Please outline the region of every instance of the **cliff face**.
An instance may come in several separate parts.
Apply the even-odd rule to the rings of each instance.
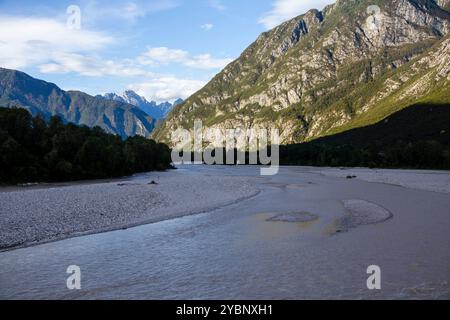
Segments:
[[[449,10],[450,8],[450,0],[438,0],[436,1],[438,5],[445,9]]]
[[[24,73],[18,71],[0,68],[0,106],[9,107],[21,107],[26,109],[34,115],[39,114],[48,118],[54,115],[61,117],[66,122],[71,122],[80,125],[86,125],[90,127],[98,126],[110,133],[113,133],[125,138],[129,136],[140,135],[145,137],[149,137],[154,127],[155,121],[139,108],[129,104],[100,98],[91,96],[85,93],[76,91],[65,91],[53,84],[37,79],[35,79]]]
[[[169,141],[171,132],[179,127],[192,128],[194,119],[202,119],[205,126],[222,129],[239,127],[248,128],[273,126],[280,130],[283,144],[301,142],[353,128],[374,123],[401,109],[419,101],[437,100],[450,103],[449,91],[450,87],[450,13],[444,9],[450,1],[416,0],[380,0],[376,1],[356,0],[338,0],[335,4],[327,7],[322,11],[312,10],[281,25],[263,34],[235,60],[198,92],[172,111],[163,126],[154,132],[154,137],[163,141]]]

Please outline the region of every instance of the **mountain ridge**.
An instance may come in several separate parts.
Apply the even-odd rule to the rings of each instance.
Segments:
[[[137,107],[129,104],[95,97],[80,91],[64,91],[55,84],[34,78],[23,72],[15,70],[0,68],[0,106],[9,107],[20,107],[26,109],[33,115],[40,115],[47,119],[52,116],[60,116],[63,121],[91,127],[99,126],[107,132],[119,135],[123,138],[130,136],[139,135],[149,138],[156,121]]]
[[[132,90],[125,90],[122,94],[112,93],[107,93],[97,96],[103,98],[130,104],[140,108],[149,115],[156,120],[164,119],[170,111],[177,105],[183,102],[182,98],[177,99],[172,103],[167,101],[159,103],[155,101],[149,101],[144,97],[139,95]]]
[[[311,140],[355,127],[372,124],[403,108],[420,101],[440,97],[440,102],[450,102],[448,95],[449,85],[450,42],[448,34],[450,29],[450,13],[431,0],[398,0],[388,1],[340,0],[321,11],[311,10],[262,34],[234,61],[227,66],[204,87],[172,111],[164,124],[153,132],[153,138],[169,143],[171,132],[179,127],[191,129],[194,118],[202,119],[205,126],[224,130],[231,128],[275,127],[280,129],[283,144],[297,143]],[[377,5],[381,11],[372,15],[367,11],[371,5]],[[439,5],[448,6],[448,1],[441,1]]]

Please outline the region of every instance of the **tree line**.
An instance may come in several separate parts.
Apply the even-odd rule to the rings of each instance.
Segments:
[[[340,145],[313,142],[295,145],[283,146],[280,147],[280,164],[285,165],[320,166],[333,167],[354,167],[420,169],[450,169],[450,148],[447,146],[435,140],[404,141],[399,140],[389,144],[380,144],[375,142],[371,145],[363,146],[354,146],[350,144]]]
[[[401,169],[423,169],[450,170],[450,148],[438,141],[433,140],[405,141],[399,140],[389,144],[374,142],[373,144],[364,146],[357,146],[350,144],[337,145],[333,143],[319,142],[314,141],[299,144],[287,145],[281,145],[279,148],[279,163],[283,166],[303,166],[326,167],[357,167]],[[224,155],[230,152],[233,155],[218,164],[236,165],[238,162],[238,150],[227,151],[224,147],[220,152]],[[260,158],[260,150],[251,155],[248,151],[245,154],[245,162],[240,164],[250,164],[250,159],[257,159],[257,164],[261,165]],[[267,151],[265,149],[263,154],[273,157],[270,145]],[[194,153],[191,153],[189,158],[194,159]],[[213,149],[212,156],[216,153]]]
[[[36,182],[51,182],[120,177],[136,173],[171,168],[171,152],[168,146],[139,136],[131,137],[124,140],[115,135],[107,133],[99,127],[90,128],[85,126],[78,126],[71,123],[64,123],[59,117],[54,116],[47,122],[41,116],[33,117],[27,110],[18,108],[0,108],[0,182],[5,183]]]
[[[42,117],[32,117],[30,113],[23,109],[0,108],[0,183],[71,181],[76,180],[120,177],[140,172],[171,169],[171,151],[168,146],[139,136],[131,137],[125,140],[115,135],[107,133],[99,127],[92,128],[63,123],[61,119],[55,116],[46,122]],[[280,165],[396,168],[450,169],[450,107],[437,105],[412,107],[375,125],[300,144],[280,146]],[[247,164],[249,157],[248,151],[245,156]]]

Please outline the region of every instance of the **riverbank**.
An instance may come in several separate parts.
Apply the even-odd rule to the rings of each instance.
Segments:
[[[78,201],[80,207],[96,205],[114,208],[125,197],[143,198],[139,190],[147,190],[148,195],[159,192],[172,197],[172,204],[163,202],[153,212],[152,218],[159,214],[164,220],[127,229],[88,235],[0,253],[0,299],[7,299],[233,299],[449,299],[450,223],[449,214],[450,198],[447,193],[421,190],[413,185],[404,187],[387,183],[365,182],[363,173],[374,175],[375,171],[368,169],[334,169],[306,167],[282,167],[276,176],[259,176],[259,168],[250,166],[186,166],[159,176],[155,173],[133,177],[129,182],[87,186],[49,188],[41,190],[45,196],[34,207],[42,208],[54,192],[68,194],[78,193],[85,203]],[[208,195],[214,195],[220,200],[240,197],[234,203],[199,214],[170,219],[170,213],[184,215],[195,205],[204,208]],[[82,274],[82,290],[68,290],[66,286],[66,268],[71,265],[80,266]],[[62,210],[51,207],[54,212],[64,215],[67,225],[78,225],[95,217],[93,223],[103,221],[95,214],[107,209],[95,209],[81,217],[72,217]],[[403,181],[421,181],[425,173],[438,180],[450,176],[446,172],[396,171],[391,176],[411,177]],[[367,290],[367,268],[373,265],[381,267],[382,290]],[[241,201],[246,183],[257,190],[258,194]],[[122,213],[125,224],[134,215],[143,216],[129,206],[127,214]],[[340,177],[324,175],[321,171],[342,171]],[[39,225],[49,225],[42,210],[40,220],[34,219]],[[102,202],[87,194],[94,189],[97,197],[108,199]],[[23,201],[20,197],[14,197],[14,203]],[[147,185],[153,179],[158,185]],[[347,180],[347,175],[359,177]],[[175,185],[180,181],[185,187]],[[35,216],[29,208],[28,214]]]
[[[154,172],[116,179],[96,180],[24,186],[0,187],[0,251],[8,250],[90,234],[130,228],[136,226],[208,211],[247,199],[257,194],[262,186],[258,183],[263,180],[270,181],[272,177],[260,178],[256,167],[251,175],[225,175],[221,172],[233,168],[216,166],[209,167],[200,166],[202,174],[195,174],[195,170],[174,170],[163,172]],[[361,168],[334,168],[292,167],[292,169],[334,178],[353,179],[376,183],[390,184],[413,189],[443,193],[450,193],[450,173],[446,171],[404,170],[381,170]]]
[[[194,175],[178,170],[173,171],[148,173],[115,180],[38,185],[27,187],[12,187],[0,188],[0,201],[2,205],[0,209],[0,251],[40,244],[72,237],[127,228],[206,211],[245,199],[257,194],[259,190],[250,183],[249,178],[218,176],[213,174],[206,176]]]
[[[323,168],[316,171],[324,176],[354,179],[370,182],[387,184],[401,186],[407,188],[428,191],[443,193],[450,193],[450,171],[422,170],[410,170],[388,169],[349,168]]]

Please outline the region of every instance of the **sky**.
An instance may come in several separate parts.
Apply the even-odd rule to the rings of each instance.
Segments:
[[[313,8],[321,9],[334,0],[131,0],[127,1],[111,0],[46,0],[0,0],[0,67],[23,71],[34,77],[55,83],[64,90],[79,90],[94,95],[110,92],[120,93],[130,89],[150,100],[160,101],[172,101],[178,98],[186,98],[201,88],[226,65],[233,60],[263,32],[276,26]]]

